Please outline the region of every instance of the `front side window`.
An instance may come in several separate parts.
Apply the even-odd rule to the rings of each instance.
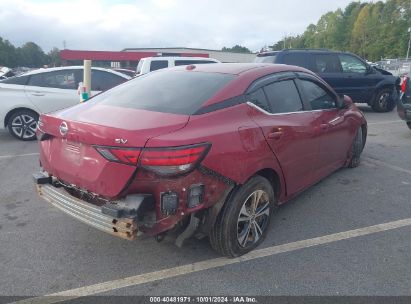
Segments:
[[[302,102],[294,82],[293,80],[286,80],[284,81],[276,82],[268,85],[263,88],[266,94],[272,113],[285,113],[302,111],[303,107]]]
[[[342,71],[339,59],[336,55],[328,54],[318,54],[314,55],[314,62],[315,72],[320,73],[341,73]]]
[[[188,115],[192,115],[201,108],[202,104],[213,96],[229,82],[235,78],[236,76],[230,74],[193,72],[166,70],[153,73],[148,73],[135,78],[92,98],[94,102],[112,106],[168,113]]]
[[[307,99],[311,106],[312,110],[329,109],[333,109],[337,107],[335,97],[329,93],[321,87],[315,83],[311,81],[307,80],[299,80],[302,86],[303,92],[304,97]]]
[[[34,86],[54,88],[65,89],[77,89],[76,87],[75,74],[75,70],[63,70],[61,71],[57,71],[40,73],[31,75],[28,84],[30,86]]]
[[[155,60],[150,63],[150,71],[153,71],[161,69],[169,67],[168,66],[168,61],[166,60]]]
[[[343,54],[338,54],[341,63],[342,69],[344,73],[358,73],[362,74],[366,73],[367,69],[366,65],[360,60],[357,58],[351,55]]]

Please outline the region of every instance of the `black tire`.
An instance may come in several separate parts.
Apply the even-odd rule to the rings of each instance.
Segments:
[[[364,146],[363,134],[362,129],[360,126],[357,131],[357,132],[356,136],[352,145],[351,152],[352,156],[349,163],[348,163],[347,167],[352,168],[358,167],[360,163],[360,159]]]
[[[372,105],[372,109],[376,112],[388,112],[392,111],[395,107],[396,106],[395,101],[391,98],[390,98],[392,91],[392,89],[388,88],[384,88],[379,91],[376,95],[373,101]]]
[[[35,131],[37,126],[38,118],[39,118],[38,114],[33,111],[29,110],[18,110],[12,114],[8,120],[7,124],[9,132],[11,135],[20,140],[27,141],[34,140],[36,139],[36,135]]]
[[[411,130],[411,122],[406,122],[407,125],[410,130]]]
[[[222,255],[229,257],[235,257],[240,256],[252,250],[260,244],[264,239],[267,233],[271,218],[277,204],[273,188],[269,181],[265,178],[260,176],[255,176],[242,186],[228,198],[219,215],[213,228],[210,233],[209,237],[212,248]],[[253,198],[257,200],[257,208],[252,208]]]

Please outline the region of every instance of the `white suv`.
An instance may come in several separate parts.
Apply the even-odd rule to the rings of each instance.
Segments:
[[[141,75],[153,71],[160,69],[177,66],[196,64],[202,64],[219,63],[221,62],[213,58],[199,57],[148,57],[140,59],[136,71],[136,76]]]

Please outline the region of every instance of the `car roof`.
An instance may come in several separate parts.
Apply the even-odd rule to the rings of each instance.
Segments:
[[[64,70],[78,69],[82,69],[85,67],[81,66],[66,66],[64,67],[45,68],[41,68],[36,70],[30,71],[18,76],[23,76],[37,74],[47,72],[59,71]],[[92,67],[93,70],[97,70],[104,71],[115,74],[122,77],[128,79],[132,79],[129,76],[119,72],[113,70],[102,68],[96,67]]]
[[[309,53],[324,53],[343,54],[347,54],[354,55],[358,57],[360,56],[350,52],[340,51],[331,50],[322,48],[316,49],[301,49],[295,48],[297,49],[286,49],[273,51],[269,51],[261,52],[257,54],[257,57],[272,56],[277,55],[280,53],[304,53],[302,52]]]
[[[197,64],[186,66],[180,66],[166,69],[169,71],[199,72],[212,73],[231,74],[229,75],[237,76],[203,105],[203,107],[211,105],[233,97],[238,96],[244,93],[245,89],[249,87],[254,81],[260,78],[274,73],[293,72],[301,72],[312,75],[313,77],[318,78],[318,76],[311,71],[301,67],[281,64],[263,63],[218,63],[214,64]],[[155,73],[163,70],[158,70],[150,73]]]
[[[279,72],[293,71],[297,71],[313,73],[304,68],[295,66],[279,64],[265,63],[217,63],[215,64],[195,64],[187,66],[181,66],[169,68],[169,70],[185,70],[193,72],[200,72],[219,73],[237,75],[248,73],[263,74],[261,75]],[[194,69],[188,67],[193,65]]]

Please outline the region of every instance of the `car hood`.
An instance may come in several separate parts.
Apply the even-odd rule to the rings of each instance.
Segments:
[[[381,74],[385,75],[389,75],[393,76],[393,74],[385,70],[380,68],[374,67],[374,69],[375,69],[381,73]]]

